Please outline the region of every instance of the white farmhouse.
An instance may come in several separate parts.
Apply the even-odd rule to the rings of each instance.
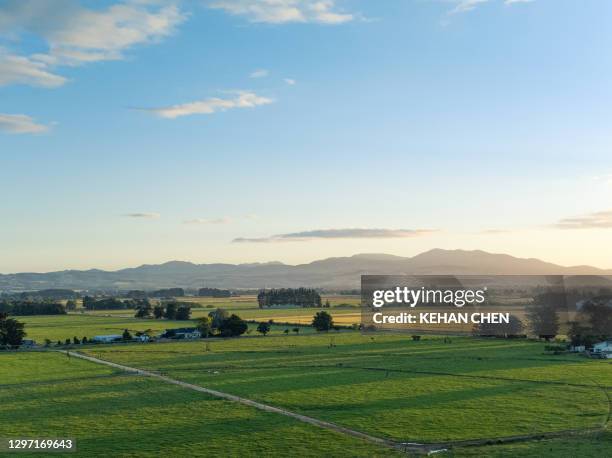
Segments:
[[[598,356],[604,358],[612,359],[612,339],[607,341],[601,342],[593,345],[593,354]]]

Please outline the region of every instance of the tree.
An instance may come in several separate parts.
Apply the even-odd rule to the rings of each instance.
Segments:
[[[198,318],[197,323],[197,327],[198,329],[205,338],[209,337],[212,333],[213,331],[211,318],[207,316],[203,317]]]
[[[83,344],[87,344],[88,342],[88,341],[87,337],[84,336],[81,341]]]
[[[330,304],[329,300],[326,300],[324,306],[324,308],[330,308]]]
[[[246,332],[248,328],[248,324],[238,316],[234,314],[227,318],[222,322],[220,327],[218,328],[222,336],[226,337],[230,337],[242,335]]]
[[[72,300],[68,300],[66,303],[66,310],[72,311],[76,310],[77,306],[76,301]]]
[[[224,322],[229,316],[228,312],[222,308],[218,308],[214,311],[210,312],[208,316],[210,317],[212,321],[211,324],[212,328],[219,330]]]
[[[290,331],[288,328],[283,331],[285,335],[287,335],[291,332]]]
[[[328,312],[324,311],[319,311],[321,312],[317,312],[313,318],[312,325],[317,331],[329,331],[333,326],[333,318]]]
[[[557,312],[557,307],[552,303],[546,303],[542,304],[536,304],[532,305],[527,308],[527,317],[529,321],[532,332],[540,338],[544,338],[548,341],[556,336],[559,330],[559,318]]]
[[[138,318],[150,318],[152,314],[152,307],[150,303],[147,299],[143,299],[137,306],[135,317]]]
[[[166,309],[164,315],[166,319],[168,319],[172,320],[176,318],[177,306],[175,302],[168,302],[166,305]]]
[[[24,328],[24,324],[14,319],[8,318],[8,315],[4,313],[0,313],[0,346],[8,346],[14,348],[19,347],[22,343],[23,339],[26,335]]]
[[[584,315],[592,330],[592,334],[599,337],[603,340],[612,337],[612,307],[606,303],[605,304],[592,302],[589,302],[582,307],[581,315]]]
[[[159,319],[163,318],[164,314],[164,310],[163,306],[159,305],[156,305],[153,310],[153,314],[155,319]]]
[[[73,338],[73,342],[76,346],[77,345],[81,343],[79,339],[75,336]]]
[[[265,336],[266,334],[270,332],[270,326],[268,323],[262,322],[258,324],[257,331]]]
[[[71,343],[70,337],[69,339],[68,337],[65,341],[65,345],[70,345]]]
[[[294,327],[293,330],[294,333],[299,334],[300,330],[300,328],[298,327]]]
[[[125,341],[130,340],[132,339],[132,335],[130,333],[128,329],[125,329],[122,335],[122,339]]]
[[[191,308],[190,306],[182,305],[184,306],[179,306],[176,312],[175,317],[176,320],[189,320],[191,315]]]
[[[513,315],[511,315],[509,319],[509,323],[501,323],[497,324],[489,323],[481,323],[475,326],[473,332],[476,335],[483,337],[495,337],[493,336],[509,338],[523,335],[524,329],[524,325],[520,319]]]

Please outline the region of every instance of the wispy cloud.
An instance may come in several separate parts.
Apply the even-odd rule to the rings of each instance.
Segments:
[[[35,121],[32,117],[22,114],[0,114],[0,131],[12,134],[37,134],[47,132],[50,128],[48,125],[40,124]]]
[[[269,237],[257,238],[237,238],[232,241],[235,243],[263,243],[278,242],[301,241],[308,241],[318,239],[351,239],[372,238],[376,239],[395,238],[411,238],[431,234],[435,230],[425,229],[418,229],[414,230],[404,229],[373,229],[351,228],[349,229],[330,229],[306,231],[292,233],[280,234]]]
[[[497,235],[510,233],[512,231],[505,229],[485,229],[480,232],[481,234],[490,235]]]
[[[449,11],[449,14],[456,14],[468,12],[473,10],[482,4],[489,2],[489,0],[459,0],[456,5],[453,9]]]
[[[269,71],[265,69],[258,69],[250,73],[249,77],[252,78],[263,78],[268,76],[269,75]]]
[[[211,224],[215,225],[220,224],[228,224],[232,222],[232,219],[228,217],[223,217],[221,218],[197,218],[184,221],[184,224],[197,225],[206,225]]]
[[[38,61],[31,57],[21,56],[9,53],[6,49],[0,48],[0,86],[5,86],[13,84],[24,84],[34,86],[49,88],[57,87],[63,85],[67,79],[50,71],[46,63]]]
[[[612,210],[590,213],[583,216],[561,219],[555,226],[560,229],[607,229],[612,228]]]
[[[451,15],[469,12],[474,10],[483,4],[491,2],[496,0],[452,0],[457,5],[448,12],[449,15]],[[524,3],[530,3],[535,0],[503,0],[504,5],[510,6],[515,4]]]
[[[210,8],[223,10],[233,15],[243,16],[252,22],[280,24],[284,23],[299,22],[304,23],[309,22],[325,24],[341,24],[355,20],[355,15],[340,11],[336,5],[336,0],[214,0],[209,3]]]
[[[252,108],[273,103],[272,99],[260,96],[252,92],[244,91],[237,91],[235,97],[231,98],[213,98],[165,107],[140,109],[140,110],[152,113],[160,117],[172,119],[184,116],[199,114],[212,114],[221,111],[240,108]]]
[[[131,218],[153,219],[157,219],[161,216],[159,213],[151,212],[137,212],[133,213],[128,213],[123,215],[123,216]]]
[[[297,84],[297,81],[294,79],[289,78],[285,78],[284,81],[287,85],[293,86],[293,85]]]
[[[66,78],[56,74],[54,68],[61,66],[75,66],[98,61],[122,59],[124,51],[136,45],[154,42],[170,35],[186,17],[173,2],[159,2],[144,0],[129,0],[114,3],[104,9],[85,8],[73,0],[59,0],[52,2],[33,0],[5,0],[0,11],[0,37],[7,38],[12,42],[17,42],[24,35],[38,36],[47,46],[47,52],[22,56],[5,50],[0,55],[0,85],[23,84],[46,87],[56,87],[66,83]]]

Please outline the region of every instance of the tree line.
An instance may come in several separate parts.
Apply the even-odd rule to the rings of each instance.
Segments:
[[[176,320],[189,320],[191,317],[191,306],[188,302],[170,301],[153,306],[151,304],[148,300],[143,300],[141,304],[136,307],[136,311],[135,318],[148,318]]]
[[[564,293],[545,292],[534,297],[533,304],[526,307],[526,317],[527,323],[523,323],[518,317],[511,315],[509,323],[499,324],[482,323],[474,327],[473,334],[481,336],[490,337],[494,336],[511,337],[525,336],[528,331],[539,338],[549,341],[558,335],[561,326],[559,314],[559,310],[567,310],[568,300]],[[612,307],[607,303],[588,299],[577,313],[573,321],[568,323],[567,335],[573,345],[589,347],[595,343],[609,339],[612,335]]]
[[[57,315],[66,314],[66,308],[60,303],[48,301],[13,300],[2,300],[0,303],[0,313],[8,314],[16,316],[47,315]]]
[[[294,305],[304,307],[322,307],[321,295],[315,289],[305,288],[283,288],[279,289],[261,290],[257,296],[258,303],[260,308],[268,307],[276,305]]]

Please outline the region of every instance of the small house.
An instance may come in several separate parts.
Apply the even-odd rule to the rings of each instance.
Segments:
[[[612,339],[607,341],[601,342],[593,345],[593,352],[592,350],[593,355],[602,358],[612,359]]]
[[[178,328],[174,329],[167,329],[161,336],[162,338],[179,339],[184,339],[188,340],[193,339],[197,339],[201,338],[201,332],[196,328]]]

